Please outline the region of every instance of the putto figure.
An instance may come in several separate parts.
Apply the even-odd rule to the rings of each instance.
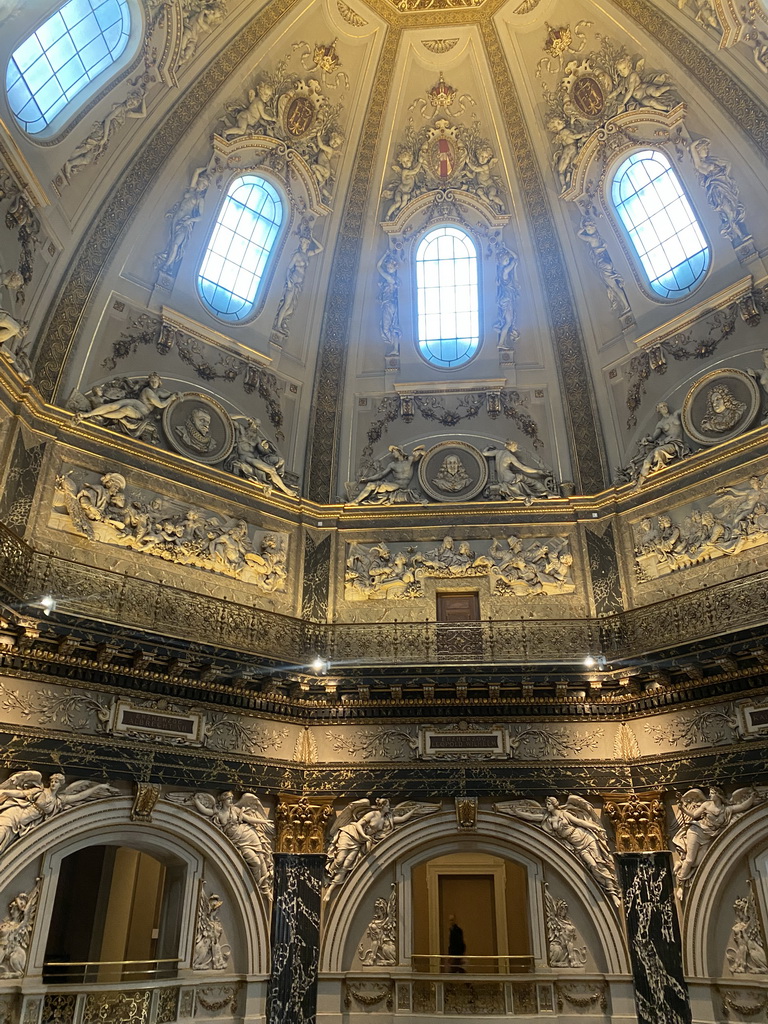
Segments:
[[[398,827],[413,818],[435,813],[440,810],[440,804],[422,803],[411,801],[404,802],[392,807],[388,798],[377,798],[372,805],[369,799],[354,800],[338,813],[330,832],[331,837],[326,858],[326,887],[323,900],[328,902],[335,888],[342,886],[353,870],[376,845]]]

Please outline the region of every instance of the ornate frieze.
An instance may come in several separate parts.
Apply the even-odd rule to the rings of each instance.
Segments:
[[[717,496],[707,502],[698,502],[674,516],[664,513],[654,517],[647,516],[634,528],[636,565],[641,581],[655,579],[698,564],[742,552],[765,544],[768,539],[768,484],[765,477],[753,474],[747,482],[722,488]]]
[[[82,534],[91,541],[127,548],[184,566],[196,567],[252,584],[268,592],[285,591],[287,575],[286,557],[287,535],[261,530],[241,519],[217,515],[139,488],[129,488],[123,474],[114,471],[102,474],[100,478],[81,470],[63,469],[59,477],[51,523],[53,527]],[[66,510],[66,517],[56,510]]]
[[[572,575],[573,560],[568,539],[564,537],[521,538],[511,534],[503,539],[457,542],[449,535],[436,547],[423,549],[414,545],[391,547],[384,542],[368,546],[357,544],[350,545],[346,561],[346,600],[385,599],[415,599],[424,597],[423,579],[489,578],[494,586],[494,592],[501,595],[534,596],[575,593]]]

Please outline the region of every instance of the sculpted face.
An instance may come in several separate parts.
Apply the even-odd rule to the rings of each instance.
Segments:
[[[200,433],[207,436],[210,432],[211,420],[211,415],[204,409],[200,408],[196,408],[192,411],[191,418],[193,424]]]

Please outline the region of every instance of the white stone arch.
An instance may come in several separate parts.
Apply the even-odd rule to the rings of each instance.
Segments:
[[[723,891],[736,868],[746,856],[753,875],[758,876],[760,872],[755,862],[768,845],[768,805],[763,804],[748,812],[721,836],[712,843],[699,864],[684,899],[681,929],[685,973],[691,977],[710,978],[709,949],[708,944],[711,932],[717,923],[717,912]],[[760,887],[756,887],[762,918],[766,920],[765,892]]]
[[[395,871],[398,883],[400,912],[410,897],[410,868],[425,859],[463,851],[482,852],[521,862],[529,868],[529,903],[534,943],[536,939],[535,920],[543,921],[541,886],[537,884],[548,873],[560,876],[576,892],[582,894],[584,905],[599,941],[603,958],[610,974],[630,974],[628,953],[619,916],[605,894],[575,856],[548,834],[523,822],[481,811],[478,816],[477,831],[457,833],[455,816],[451,810],[428,816],[394,831],[357,865],[331,905],[324,923],[320,967],[321,973],[337,973],[343,971],[343,957],[356,910],[379,873]],[[401,936],[399,952],[403,953],[403,940]]]
[[[91,802],[53,816],[14,843],[0,861],[0,892],[12,892],[14,879],[33,865],[42,879],[36,922],[28,957],[27,975],[40,976],[42,970],[47,934],[57,887],[61,862],[67,856],[91,845],[127,845],[166,860],[170,857],[186,866],[179,943],[180,969],[190,968],[199,886],[206,862],[212,863],[223,880],[226,898],[231,902],[244,950],[243,963],[247,974],[269,973],[269,906],[265,904],[245,863],[233,845],[220,833],[199,816],[177,805],[160,801],[153,812],[151,822],[132,822],[129,815],[133,806],[133,797],[118,797]]]

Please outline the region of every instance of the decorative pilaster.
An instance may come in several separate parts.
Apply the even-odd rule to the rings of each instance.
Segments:
[[[670,853],[663,852],[625,853],[616,856],[622,885],[638,1018],[638,1024],[691,1024],[692,1019],[687,987],[683,973],[681,940],[674,895],[674,883]]]
[[[275,857],[274,892],[271,932],[271,975],[267,992],[267,1024],[315,1024],[319,951],[321,893],[324,858],[321,854],[293,854],[277,853]]]

